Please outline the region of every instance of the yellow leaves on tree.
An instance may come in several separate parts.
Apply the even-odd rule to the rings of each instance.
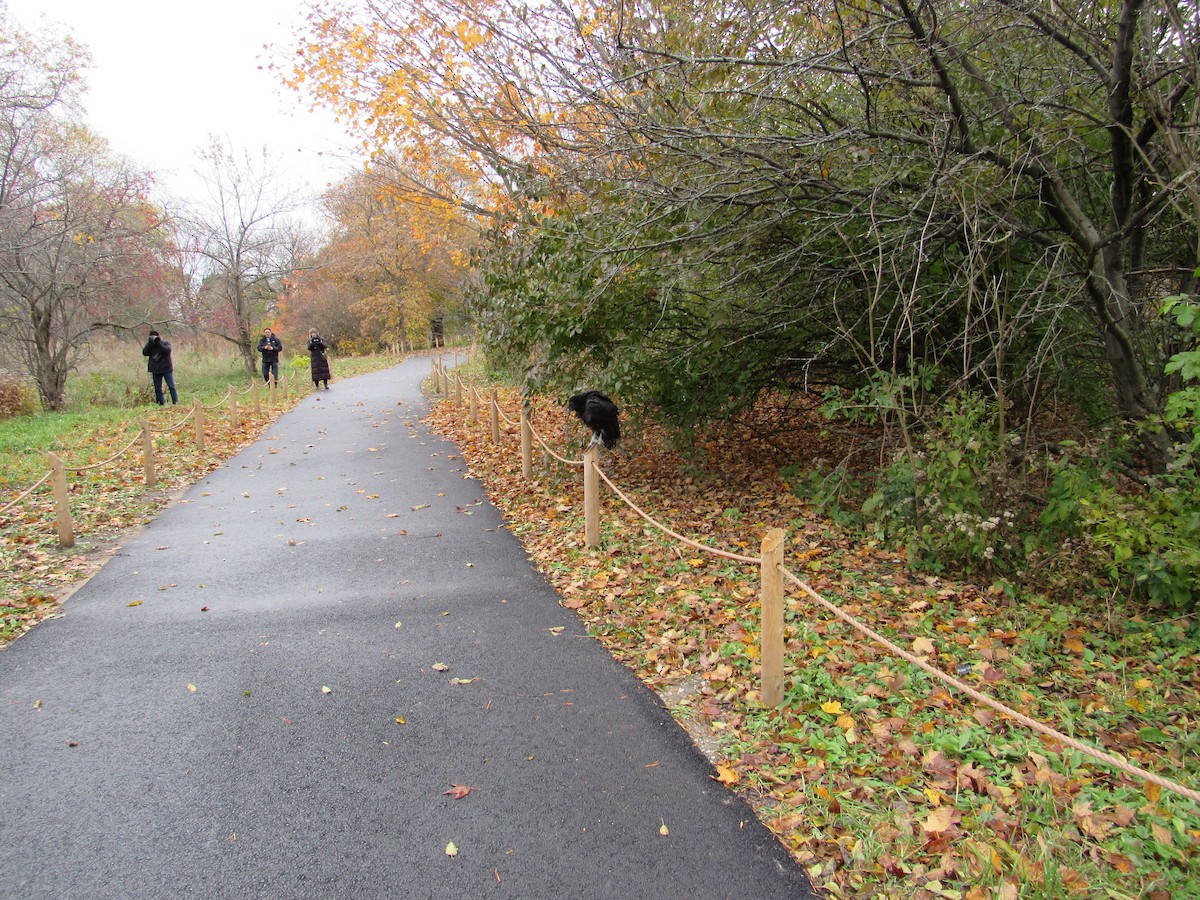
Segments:
[[[472,235],[453,204],[432,202],[409,191],[397,170],[387,168],[388,158],[383,158],[370,171],[354,175],[326,193],[323,206],[337,225],[321,264],[302,273],[284,308],[285,319],[301,324],[313,321],[336,321],[349,315],[354,321],[353,329],[343,324],[342,333],[354,330],[374,346],[381,342],[398,347],[428,340],[434,316],[453,308],[461,295],[462,267],[457,263],[468,255]]]
[[[356,132],[374,163],[388,155],[414,191],[490,220],[530,199],[519,175],[533,165],[546,143],[561,140],[556,131],[577,140],[586,133],[593,145],[604,137],[603,130],[588,123],[604,118],[579,109],[577,92],[563,90],[562,78],[582,78],[570,60],[583,59],[578,42],[585,39],[575,10],[568,7],[540,7],[535,15],[518,12],[500,0],[477,0],[469,5],[443,0],[373,0],[362,22],[350,10],[312,12],[284,83],[307,94],[314,104],[327,107]],[[587,35],[598,30],[593,21]]]

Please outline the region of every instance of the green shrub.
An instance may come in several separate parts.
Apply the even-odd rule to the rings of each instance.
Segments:
[[[805,470],[798,466],[787,466],[780,470],[780,475],[788,484],[791,491],[797,496],[808,500],[816,515],[823,516],[844,527],[858,529],[865,525],[865,518],[852,502],[853,498],[861,496],[864,486],[843,464],[828,470]]]
[[[1022,560],[1022,543],[1015,531],[1020,511],[1009,498],[1012,487],[1005,451],[1011,439],[999,433],[995,405],[977,394],[967,393],[947,402],[938,421],[929,431],[914,437],[913,451],[900,450],[889,466],[878,474],[875,489],[862,506],[863,515],[873,524],[876,535],[886,541],[905,545],[911,565],[919,569],[998,573],[1015,570]]]
[[[1200,358],[1200,349],[1193,348],[1174,355],[1165,367],[1166,374],[1178,374],[1183,386],[1167,397],[1160,420],[1144,423],[1143,428],[1165,431],[1174,438],[1173,457],[1166,473],[1140,483],[1119,477],[1125,462],[1120,441],[1107,442],[1108,456],[1092,461],[1075,452],[1074,445],[1064,445],[1065,456],[1053,465],[1054,476],[1040,520],[1052,535],[1080,536],[1102,552],[1104,572],[1118,590],[1160,608],[1189,612],[1200,605]],[[1163,311],[1200,342],[1200,307],[1181,296],[1166,299]]]

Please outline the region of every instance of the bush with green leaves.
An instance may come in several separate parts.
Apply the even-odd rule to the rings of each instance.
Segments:
[[[1092,461],[1071,457],[1058,461],[1041,522],[1059,534],[1081,534],[1104,554],[1106,574],[1117,590],[1165,609],[1192,612],[1200,603],[1200,369],[1200,306],[1183,295],[1166,299],[1164,310],[1184,332],[1192,335],[1191,347],[1173,355],[1165,367],[1167,374],[1178,374],[1182,386],[1166,398],[1161,419],[1144,423],[1144,428],[1163,430],[1174,438],[1171,459],[1166,472],[1151,479],[1118,481],[1121,443],[1115,441],[1106,460]]]
[[[876,488],[861,508],[879,538],[906,546],[911,566],[934,571],[949,569],[969,573],[999,573],[1014,570],[1022,557],[1021,541],[1015,532],[1019,512],[1008,496],[1011,484],[1005,452],[1012,438],[1000,432],[996,405],[977,393],[965,393],[947,401],[932,428],[912,436],[910,446],[897,452],[891,464],[877,475]]]

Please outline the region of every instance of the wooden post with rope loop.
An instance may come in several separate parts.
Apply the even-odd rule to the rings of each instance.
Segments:
[[[70,548],[76,545],[70,511],[68,488],[66,478],[65,465],[61,457],[51,452],[46,452],[52,472],[52,487],[56,511],[56,519],[59,537],[59,543],[61,548]]]
[[[599,447],[592,443],[584,453],[584,504],[585,526],[585,544],[589,547],[598,547],[600,542],[600,527],[599,476],[598,469]]]
[[[523,478],[530,481],[533,475],[532,460],[532,432],[528,409],[523,403],[520,412],[520,440]]]
[[[193,402],[194,416],[195,442],[197,450],[203,450],[205,445],[204,422],[204,409],[198,397]]]
[[[760,592],[761,608],[761,701],[767,707],[778,707],[783,703],[784,637],[784,596],[782,570],[784,551],[784,531],[776,528],[768,531],[761,544],[761,588]]]
[[[141,434],[143,454],[144,479],[147,487],[154,487],[157,481],[152,430],[148,420],[143,419],[141,427]]]

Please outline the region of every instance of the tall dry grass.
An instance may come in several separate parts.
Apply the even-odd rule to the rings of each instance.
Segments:
[[[146,368],[146,360],[141,351],[145,339],[127,340],[106,336],[91,341],[79,369],[68,382],[67,393],[68,410],[83,407],[110,406],[126,408],[154,402],[152,380]],[[223,392],[230,383],[241,384],[250,377],[235,349],[226,342],[211,337],[163,334],[163,338],[171,342],[175,384],[182,403],[185,397],[206,396]]]

